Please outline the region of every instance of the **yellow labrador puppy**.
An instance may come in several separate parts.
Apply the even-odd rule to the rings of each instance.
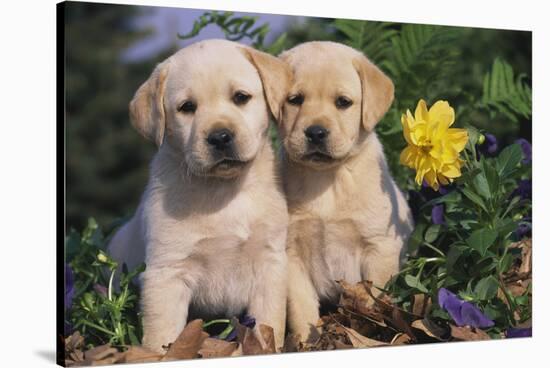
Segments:
[[[114,258],[133,267],[145,259],[146,269],[141,278],[144,346],[162,352],[162,346],[174,341],[186,324],[189,314],[197,312],[201,316],[236,315],[245,310],[258,321],[274,328],[277,347],[283,344],[286,309],[286,259],[285,246],[288,217],[285,199],[277,179],[277,171],[271,146],[266,138],[270,112],[278,119],[291,76],[289,68],[279,59],[233,42],[221,40],[209,40],[194,44],[179,51],[157,66],[148,80],[139,88],[130,104],[130,114],[133,125],[142,135],[156,143],[160,147],[151,164],[149,182],[135,215],[114,237],[110,244],[110,252]]]
[[[287,246],[289,269],[288,310],[289,326],[294,333],[300,334],[303,340],[315,338],[320,301],[336,301],[340,291],[336,280],[342,279],[352,283],[368,279],[381,288],[398,271],[405,243],[412,230],[412,219],[406,200],[390,176],[381,145],[373,129],[392,103],[394,87],[390,79],[385,75],[361,53],[349,47],[331,42],[308,42],[282,53],[279,57],[290,65],[294,73],[294,80],[284,109],[280,131],[284,152],[284,183],[290,217]]]

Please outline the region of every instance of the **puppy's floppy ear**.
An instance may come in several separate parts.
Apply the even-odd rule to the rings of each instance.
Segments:
[[[362,123],[365,129],[371,132],[390,107],[394,97],[394,85],[390,78],[385,75],[382,71],[363,55],[359,55],[356,59],[353,60],[353,64],[359,75],[362,88]]]
[[[287,96],[292,78],[292,72],[289,65],[278,58],[263,52],[246,47],[241,49],[250,62],[256,67],[261,79],[265,96],[270,110],[277,123],[281,118],[282,108]]]
[[[160,147],[163,141],[166,121],[165,112],[163,102],[168,69],[166,62],[158,65],[154,70],[149,79],[140,86],[129,105],[130,117],[131,123],[138,132],[146,138],[154,142]]]

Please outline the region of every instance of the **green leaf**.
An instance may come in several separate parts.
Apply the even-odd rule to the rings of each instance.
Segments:
[[[466,239],[466,243],[472,248],[476,250],[483,256],[484,256],[490,246],[496,241],[498,234],[497,232],[491,229],[486,228],[484,229],[479,229],[475,231]]]
[[[461,198],[461,196],[460,192],[454,190],[442,196],[429,201],[422,205],[422,209],[433,206],[434,205],[443,203],[447,204],[451,204],[460,202]]]
[[[433,243],[437,238],[439,234],[441,229],[441,225],[435,224],[436,225],[431,225],[427,230],[424,236],[425,241],[429,243]]]
[[[506,218],[498,221],[496,225],[495,229],[503,238],[507,238],[511,233],[517,229],[518,223],[512,219],[510,218]]]
[[[483,162],[483,170],[488,184],[489,190],[493,197],[495,197],[500,188],[499,187],[500,182],[498,173],[494,166],[492,166],[489,162],[489,161],[484,159]]]
[[[468,125],[467,124],[466,129],[468,133],[468,142],[470,146],[474,147],[476,146],[479,139],[480,133],[478,129],[470,125]]]
[[[462,188],[462,193],[469,199],[480,207],[486,212],[488,212],[487,208],[483,199],[478,195],[469,189],[467,188]]]
[[[483,171],[481,173],[475,176],[472,182],[477,192],[478,193],[483,197],[489,200],[492,196],[488,181]]]
[[[125,263],[123,265],[123,272],[120,278],[120,285],[123,286],[130,284],[130,283],[134,277],[145,271],[146,267],[145,263],[142,263],[135,268],[135,269],[130,272],[127,272],[127,267]],[[126,272],[124,272],[125,266],[126,268]]]
[[[497,158],[496,166],[498,173],[501,178],[505,178],[513,171],[522,160],[523,156],[521,148],[519,144],[512,144],[503,149]]]
[[[128,329],[127,330],[131,345],[140,345],[140,343],[135,333],[135,327],[130,325],[128,325]]]
[[[497,280],[492,275],[484,278],[479,281],[476,285],[474,292],[478,300],[489,300],[495,297],[497,293],[499,285]]]
[[[94,218],[90,217],[87,224],[86,228],[82,231],[82,241],[90,245],[97,247],[101,247],[103,242],[103,236],[102,232]]]
[[[503,273],[507,272],[512,264],[513,260],[513,256],[509,253],[508,253],[502,257],[499,261],[498,267],[498,271],[499,273]]]
[[[419,278],[415,277],[411,275],[406,275],[404,279],[406,284],[411,287],[416,289],[424,293],[429,293],[429,292],[425,286],[420,282]]]
[[[418,250],[419,246],[423,243],[423,238],[424,230],[425,230],[427,226],[425,223],[421,223],[417,225],[409,238],[408,243],[408,250],[409,254],[415,254]]]
[[[476,167],[476,168],[467,171],[460,176],[456,181],[457,184],[461,184],[469,182],[471,182],[473,178],[481,172],[481,169]]]
[[[454,267],[454,266],[457,261],[461,256],[465,255],[465,251],[469,249],[468,247],[452,244],[454,245],[451,245],[448,252],[447,253],[446,262],[446,266],[449,272],[451,272]]]

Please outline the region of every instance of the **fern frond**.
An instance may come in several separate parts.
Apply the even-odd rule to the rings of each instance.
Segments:
[[[449,57],[449,45],[458,38],[459,32],[457,28],[439,26],[427,25],[405,24],[398,34],[391,38],[392,48],[392,54],[390,58],[383,62],[381,66],[387,70],[393,77],[397,78],[404,74],[410,74],[426,66],[434,66],[429,64],[434,61],[438,64],[448,61]]]
[[[269,22],[262,25],[256,25],[257,17],[245,16],[234,16],[234,12],[225,12],[207,11],[196,20],[194,22],[192,30],[186,34],[178,34],[178,38],[183,39],[187,39],[192,38],[199,34],[206,27],[211,24],[217,25],[224,33],[226,39],[233,41],[239,41],[243,39],[248,39],[252,42],[252,46],[260,50],[274,53],[283,50],[286,37],[284,33],[277,39],[273,45],[269,46],[264,45],[265,38],[270,30]]]
[[[395,23],[383,22],[378,22],[357,20],[337,19],[332,24],[336,29],[344,34],[347,39],[346,44],[366,54],[369,59],[375,63],[379,63],[387,57],[391,50],[391,38],[397,34],[396,30],[392,28]]]
[[[514,77],[513,67],[499,58],[496,58],[493,63],[491,71],[485,74],[483,82],[483,91],[481,100],[478,107],[488,110],[492,118],[498,113],[502,113],[512,121],[517,122],[519,117],[528,118],[531,116],[531,108],[532,102],[531,89],[525,81],[526,76],[522,74]]]

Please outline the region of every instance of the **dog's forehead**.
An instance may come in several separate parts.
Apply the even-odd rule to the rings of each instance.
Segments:
[[[330,42],[310,42],[298,46],[280,55],[291,67],[294,73],[295,84],[303,86],[312,85],[325,85],[338,89],[360,89],[360,80],[356,69],[353,64],[353,60],[359,56],[358,52],[350,47]]]
[[[230,82],[248,85],[252,88],[261,86],[261,80],[256,69],[246,57],[243,51],[238,45],[225,41],[220,42],[216,40],[197,43],[187,47],[172,55],[169,61],[169,69],[168,88],[173,87],[180,86],[183,81],[186,84],[196,85],[201,84],[206,82],[210,84],[221,84]]]

